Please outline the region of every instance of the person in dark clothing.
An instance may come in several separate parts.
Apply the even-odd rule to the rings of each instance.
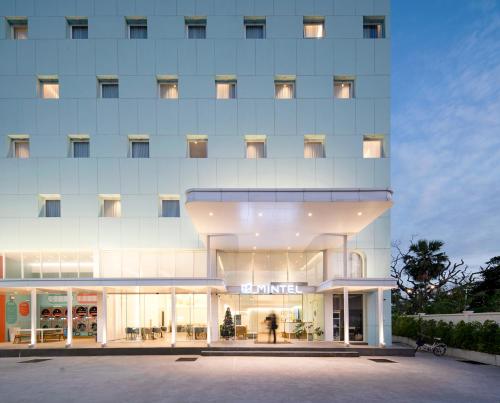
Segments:
[[[273,336],[273,343],[276,344],[276,329],[278,328],[276,315],[273,311],[266,319],[269,331],[268,338],[268,342],[270,342],[271,333]]]

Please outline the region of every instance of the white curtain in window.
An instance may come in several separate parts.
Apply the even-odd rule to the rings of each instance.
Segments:
[[[363,276],[363,264],[361,256],[357,253],[353,251],[350,255],[350,267],[351,271],[350,274],[351,278],[362,278]]]
[[[78,25],[74,25],[76,26],[72,26],[72,38],[75,39],[88,39],[88,26]]]
[[[147,141],[136,141],[132,142],[132,158],[149,158],[149,142]]]
[[[180,215],[180,211],[179,200],[162,200],[162,217],[179,217]]]
[[[382,140],[378,139],[365,139],[363,142],[363,157],[366,158],[381,158],[382,156]]]
[[[118,83],[102,83],[101,86],[101,94],[102,98],[118,98],[119,96],[119,90]]]
[[[234,83],[217,83],[216,86],[217,94],[217,99],[231,99],[235,98],[235,91],[236,87]]]
[[[277,83],[276,86],[276,98],[281,99],[289,99],[293,98],[294,94],[294,85],[291,83]]]
[[[319,141],[306,141],[304,144],[304,158],[323,158],[324,156],[324,150],[323,143]]]
[[[103,216],[106,217],[120,217],[121,215],[121,201],[119,200],[104,200],[103,205]]]
[[[249,39],[263,39],[264,37],[264,25],[246,25],[246,38]]]
[[[323,37],[324,33],[324,28],[322,23],[310,23],[308,24],[304,24],[304,37],[307,38],[319,38]]]
[[[21,40],[23,40],[28,39],[28,27],[26,26],[21,26],[21,25],[13,28],[14,35],[14,39]]]
[[[73,144],[73,157],[76,158],[88,158],[89,156],[89,142],[87,141],[74,141]]]
[[[49,83],[47,82],[43,83],[42,81],[41,86],[41,94],[42,98],[47,99],[58,99],[59,97],[59,84],[57,83]]]
[[[254,141],[250,142],[250,141],[246,143],[247,147],[246,158],[251,159],[261,158],[265,158],[265,144],[263,141],[259,142]]]
[[[188,26],[188,38],[191,39],[205,39],[206,37],[206,27],[203,25],[192,25]]]
[[[147,39],[147,26],[143,25],[132,25],[128,28],[130,28],[130,39]]]
[[[351,88],[352,90],[352,84],[349,82],[336,82],[335,85],[335,96],[336,98],[347,99],[352,98],[352,93]]]
[[[45,216],[48,217],[60,217],[60,200],[46,200],[45,203]]]
[[[29,149],[29,142],[27,141],[16,141],[14,142],[15,152],[15,156],[16,158],[25,159],[29,158],[30,154]]]
[[[161,83],[160,86],[160,98],[165,99],[177,99],[178,97],[178,92],[177,83]]]

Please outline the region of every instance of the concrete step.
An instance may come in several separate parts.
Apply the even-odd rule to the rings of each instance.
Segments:
[[[275,357],[358,357],[360,356],[358,351],[331,351],[309,350],[294,351],[286,350],[272,350],[269,349],[265,350],[201,350],[201,356],[252,356]]]

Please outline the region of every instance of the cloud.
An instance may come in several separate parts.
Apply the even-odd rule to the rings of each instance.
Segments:
[[[448,50],[430,48],[423,54],[416,54],[413,62],[420,66],[419,73],[412,84],[405,88],[394,86],[393,91],[411,91],[402,97],[404,104],[397,107],[397,113],[393,115],[392,141],[393,179],[396,201],[393,211],[393,237],[406,241],[414,234],[424,237],[444,240],[449,256],[467,257],[469,265],[477,266],[495,255],[500,255],[500,15],[493,13],[483,22],[474,21]]]

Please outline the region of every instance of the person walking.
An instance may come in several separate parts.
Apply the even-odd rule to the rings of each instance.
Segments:
[[[276,344],[276,329],[278,328],[276,315],[273,311],[267,318],[269,333],[268,338],[268,342],[270,342],[271,333],[273,336],[273,343]]]

